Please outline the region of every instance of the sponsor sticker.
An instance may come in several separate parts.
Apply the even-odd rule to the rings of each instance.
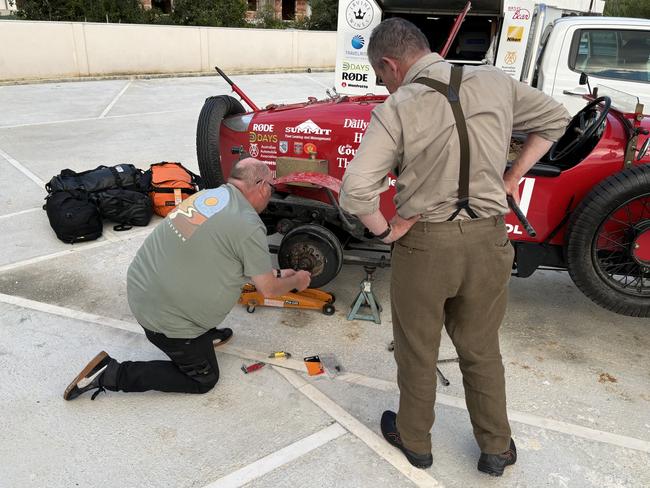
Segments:
[[[294,153],[297,154],[303,154],[303,143],[301,142],[295,142],[294,145]]]
[[[370,123],[365,120],[361,119],[353,119],[345,118],[343,127],[345,128],[349,128],[360,129],[365,130],[369,124]]]
[[[516,51],[507,51],[504,57],[504,63],[508,65],[514,65],[517,59]]]
[[[523,37],[524,30],[524,26],[509,26],[508,28],[507,37],[507,41],[512,42],[521,42]]]
[[[312,154],[310,153],[316,154],[317,152],[317,147],[315,144],[311,143],[306,143],[304,146],[304,151],[308,154]]]
[[[368,0],[353,0],[348,6],[346,10],[346,19],[349,26],[356,30],[361,30],[367,28],[371,23],[373,19],[374,13],[373,7]]]
[[[289,148],[288,141],[279,141],[278,147],[280,152],[280,153],[285,154],[288,152],[288,146]]]
[[[259,155],[259,149],[258,144],[254,143],[253,143],[249,145],[249,151],[248,151],[252,158],[253,157],[258,157]]]

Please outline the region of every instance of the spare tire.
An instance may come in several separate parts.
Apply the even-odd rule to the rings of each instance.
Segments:
[[[216,188],[225,182],[221,167],[220,148],[220,133],[221,123],[224,118],[233,115],[244,113],[245,109],[237,99],[227,95],[220,95],[207,98],[200,113],[197,126],[196,141],[197,156],[200,173],[206,188]]]

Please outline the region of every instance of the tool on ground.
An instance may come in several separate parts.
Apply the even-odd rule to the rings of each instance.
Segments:
[[[450,384],[449,380],[446,378],[437,365],[436,367],[436,372],[443,386],[449,386]],[[437,364],[454,362],[458,362],[460,358],[456,357],[456,358],[443,359],[437,361]],[[394,341],[391,341],[386,349],[391,352],[394,351]]]
[[[319,356],[323,368],[326,374],[331,378],[338,376],[342,371],[342,367],[340,363],[334,354],[320,354]]]
[[[380,313],[382,309],[381,305],[377,301],[373,293],[372,288],[373,274],[376,270],[376,266],[363,266],[367,276],[360,284],[360,291],[356,298],[348,315],[347,320],[363,320],[372,321],[377,324],[381,323]],[[371,314],[361,313],[359,311],[362,307],[369,308]]]
[[[277,351],[279,352],[274,352],[270,354],[269,354],[268,358],[277,359],[287,359],[293,356],[289,353],[284,351]]]
[[[258,370],[265,366],[266,363],[262,362],[255,362],[255,363],[248,365],[244,364],[241,366],[241,370],[245,373],[243,374],[248,374]]]
[[[336,312],[333,304],[335,300],[334,294],[325,292],[321,290],[309,288],[299,292],[289,292],[279,296],[266,298],[262,293],[258,291],[253,284],[246,284],[242,289],[239,300],[239,303],[246,306],[247,312],[253,313],[257,306],[319,310],[326,315],[332,315]]]
[[[324,371],[319,355],[304,357],[304,362],[307,369],[308,375],[313,376],[318,375],[324,373]]]

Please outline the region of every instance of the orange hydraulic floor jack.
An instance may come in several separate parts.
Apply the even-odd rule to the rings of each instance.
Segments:
[[[263,294],[258,291],[253,284],[245,284],[239,299],[239,303],[246,306],[246,311],[252,314],[257,306],[266,306],[288,308],[320,310],[324,315],[332,315],[336,312],[333,304],[335,300],[334,294],[329,293],[316,289],[309,288],[299,292],[291,292],[278,296],[265,298]]]

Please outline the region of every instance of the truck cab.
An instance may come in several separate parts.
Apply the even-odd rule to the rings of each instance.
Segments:
[[[556,20],[547,26],[542,37],[540,52],[531,84],[563,103],[573,115],[584,106],[584,100],[574,94],[587,94],[588,88],[578,84],[582,71],[588,75],[591,83],[605,86],[636,95],[644,106],[650,108],[650,20],[646,19],[599,17],[566,17]]]

